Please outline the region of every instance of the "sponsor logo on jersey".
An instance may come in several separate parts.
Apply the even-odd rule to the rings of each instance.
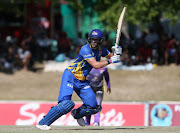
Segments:
[[[100,69],[100,70],[101,75],[104,71],[104,69]]]
[[[86,86],[86,87],[83,88],[85,89],[90,88],[90,86]]]
[[[88,57],[93,55],[89,54],[88,55],[84,55],[84,57]]]
[[[102,52],[102,50],[99,50],[99,56],[101,56]]]
[[[67,84],[67,86],[72,88],[74,87],[70,84]]]

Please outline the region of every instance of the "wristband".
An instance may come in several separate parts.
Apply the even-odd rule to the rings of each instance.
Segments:
[[[111,64],[112,63],[110,59],[106,61],[109,63],[107,64]]]

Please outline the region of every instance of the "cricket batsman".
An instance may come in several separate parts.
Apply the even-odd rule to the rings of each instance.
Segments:
[[[103,32],[97,29],[93,29],[90,33],[88,37],[88,43],[81,48],[77,56],[72,64],[64,70],[62,77],[59,94],[58,100],[58,104],[50,109],[46,116],[41,120],[39,122],[36,126],[38,128],[42,130],[49,130],[51,129],[50,125],[56,120],[63,115],[66,114],[71,111],[71,114],[77,121],[80,126],[85,126],[86,124],[84,119],[82,118],[85,116],[94,114],[98,113],[102,109],[101,105],[98,105],[96,100],[96,96],[89,84],[89,80],[86,80],[86,76],[88,75],[92,68],[98,69],[107,66],[108,64],[121,62],[120,61],[120,55],[122,51],[121,47],[117,46],[113,46],[114,51],[114,55],[107,50],[103,45],[102,47],[103,37]],[[72,96],[74,90],[79,97],[80,97],[83,102],[82,106],[76,109],[73,109],[75,105],[73,101],[70,100]],[[108,59],[105,61],[100,61],[101,56],[102,57],[106,57]]]

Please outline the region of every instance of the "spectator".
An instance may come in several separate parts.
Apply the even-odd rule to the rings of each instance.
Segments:
[[[56,36],[54,36],[51,40],[51,46],[52,58],[55,59],[55,58],[58,54],[57,53],[58,51],[57,46],[58,42],[56,38]]]
[[[15,69],[16,61],[15,56],[17,52],[17,42],[18,42],[16,37],[8,36],[7,36],[5,41],[4,43],[0,43],[2,44],[1,47],[1,51],[0,49],[1,53],[0,51],[1,55],[0,53],[1,70],[3,70],[3,72],[9,73],[13,73]]]
[[[176,49],[178,45],[178,41],[176,39],[174,35],[173,34],[170,40],[169,40],[165,49],[164,58],[165,56],[165,65],[167,65],[171,62],[175,62],[173,63],[178,64],[178,55]]]
[[[25,42],[28,46],[29,47],[29,51],[30,51],[32,55],[32,59],[30,60],[35,61],[37,58],[37,51],[38,53],[37,48],[37,44],[34,37],[30,34],[29,34],[25,40]]]
[[[42,62],[44,60],[48,60],[52,59],[51,48],[51,42],[47,35],[43,34],[37,39],[38,49],[37,56],[39,61]]]
[[[13,53],[13,48],[10,46],[9,45],[7,52],[7,53],[5,57],[5,59],[3,65],[3,71],[7,73],[13,73],[13,60],[14,62],[13,56],[14,58]]]
[[[17,53],[18,53],[17,57],[18,61],[18,67],[21,69],[28,70],[29,66],[30,66],[30,62],[32,55],[30,51],[29,52],[29,47],[28,46],[25,42],[25,40],[22,40],[21,45],[22,46],[18,49]]]
[[[147,44],[151,46],[152,49],[156,49],[157,48],[157,44],[159,40],[159,36],[158,35],[154,30],[155,29],[151,28],[150,27],[149,32],[145,37],[145,40]]]
[[[0,39],[0,71],[2,71],[4,67],[5,58],[6,52],[6,47],[5,43],[2,42],[1,37]]]
[[[79,52],[79,51],[83,45],[87,44],[87,41],[88,36],[86,36],[87,38],[84,39],[82,36],[82,34],[80,31],[78,34],[78,38],[74,41],[75,53],[75,57]]]
[[[85,39],[82,37],[82,33],[80,31],[78,34],[78,38],[76,39],[74,43],[76,47],[77,46],[81,46],[80,47],[86,44],[87,43],[87,39]]]
[[[69,54],[71,53],[69,53],[71,49],[72,43],[71,39],[67,37],[67,33],[65,32],[61,32],[58,40],[58,46],[57,44],[58,50],[58,54],[63,53],[64,53],[66,57],[69,57]]]
[[[141,57],[139,57],[141,61],[141,63],[146,64],[144,63],[149,63],[151,61],[152,57],[152,49],[145,41],[144,45],[139,48],[139,56]]]
[[[178,40],[177,42],[177,47],[176,45],[177,55],[177,66],[180,62],[180,42]]]
[[[131,54],[130,56],[129,52],[127,48],[126,49],[125,48],[121,57],[121,60],[124,65],[128,66],[132,65],[131,60]]]
[[[111,48],[113,45],[112,41],[109,39],[109,34],[105,34],[105,38],[103,42],[103,46],[105,46],[108,50],[112,52]]]
[[[168,41],[169,39],[167,34],[163,33],[162,35],[161,33],[160,40],[158,46],[158,64],[164,64],[164,59],[165,61],[164,57],[166,46],[168,45]]]
[[[157,53],[157,47],[160,39],[159,36],[152,27],[150,27],[149,31],[150,32],[146,35],[145,40],[148,46],[149,45],[151,47],[152,51],[152,56],[151,61],[154,63],[156,63],[158,59],[158,53],[157,55],[158,51]]]
[[[139,47],[143,46],[145,42],[145,38],[147,34],[147,32],[145,31],[143,31],[140,38],[136,39],[135,43],[138,49],[139,49]]]

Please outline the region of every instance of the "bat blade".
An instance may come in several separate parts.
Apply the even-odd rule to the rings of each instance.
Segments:
[[[125,7],[124,7],[121,13],[119,18],[117,27],[116,40],[115,46],[118,46],[119,44],[119,42],[121,34],[121,29],[123,21],[125,14],[127,8]]]

